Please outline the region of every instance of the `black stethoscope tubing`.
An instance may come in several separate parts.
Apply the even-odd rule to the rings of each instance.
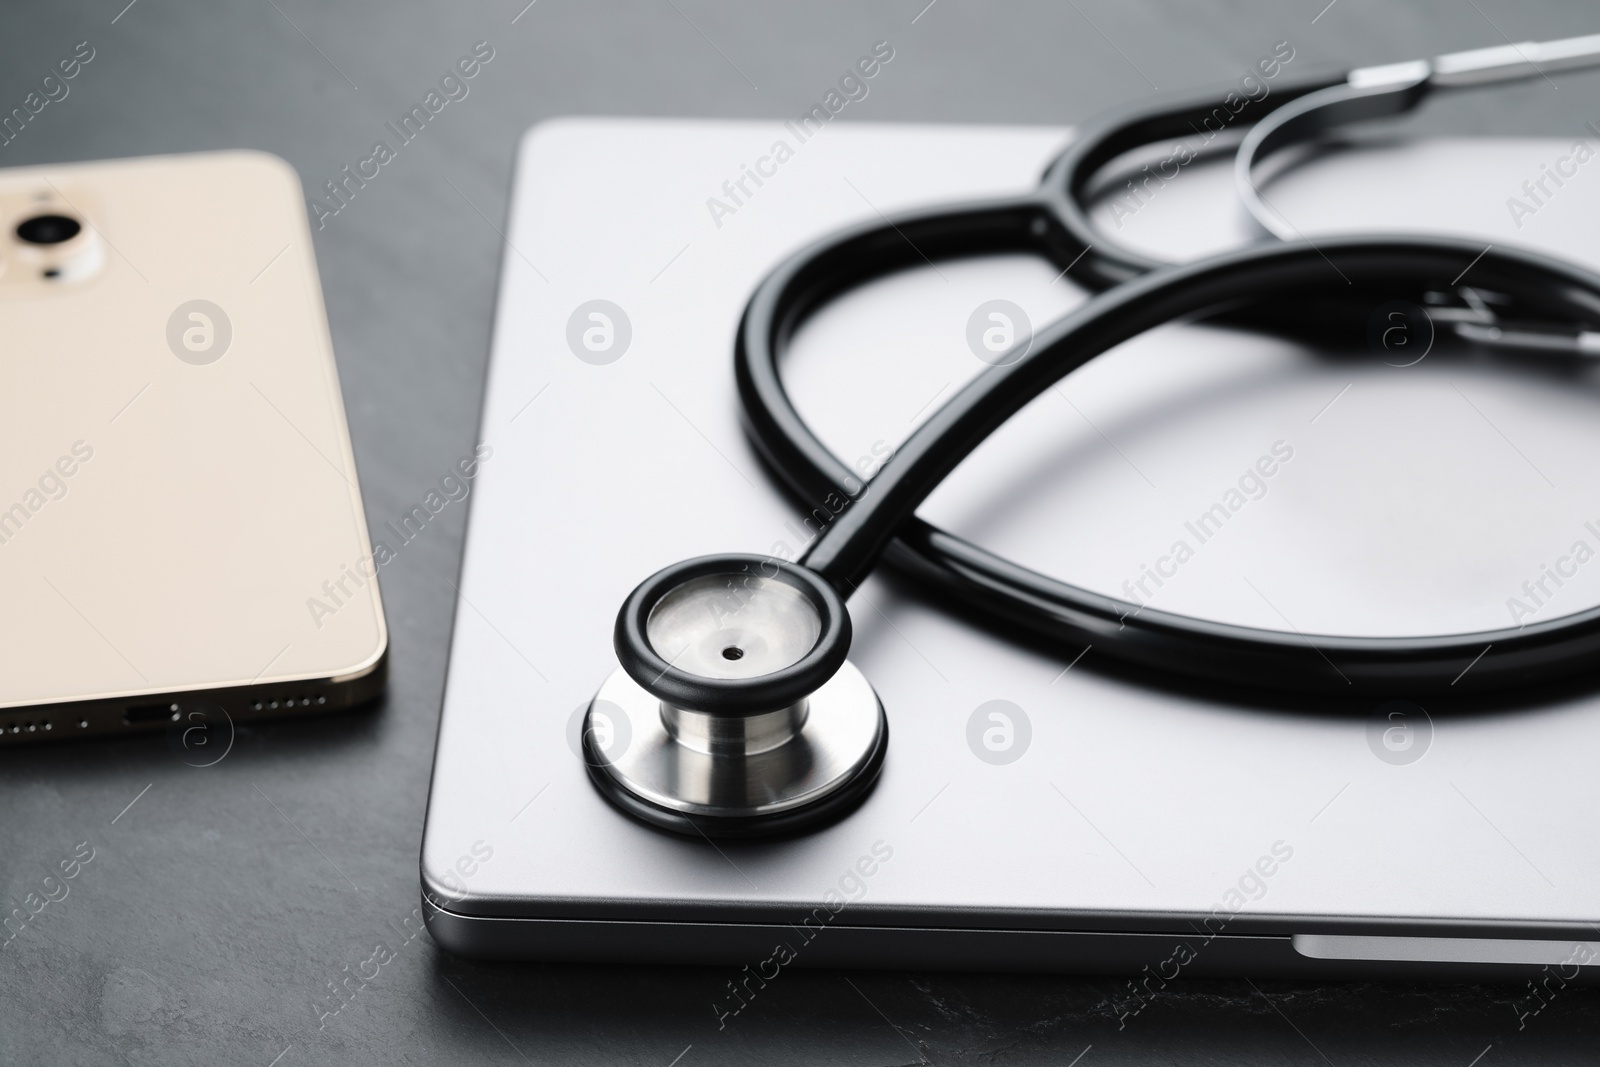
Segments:
[[[796,253],[771,272],[749,301],[737,333],[735,369],[749,435],[782,482],[809,509],[832,496],[848,501],[799,561],[848,597],[880,560],[993,622],[1078,649],[1088,645],[1136,667],[1231,685],[1319,695],[1423,695],[1451,692],[1470,665],[1473,692],[1522,686],[1592,670],[1600,649],[1600,607],[1519,628],[1424,637],[1357,637],[1264,630],[1164,612],[1089,591],[1022,567],[916,517],[915,508],[990,433],[1051,384],[1106,350],[1157,325],[1257,302],[1281,317],[1283,307],[1328,298],[1372,308],[1400,292],[1416,297],[1471,268],[1474,286],[1508,295],[1534,317],[1570,323],[1600,323],[1600,276],[1549,257],[1442,238],[1359,237],[1259,245],[1190,264],[1170,267],[1116,246],[1093,229],[1079,202],[1090,179],[1107,163],[1148,141],[1190,133],[1195,114],[1210,114],[1213,105],[1192,102],[1110,117],[1087,131],[1051,165],[1037,194],[914,213],[838,233]],[[782,383],[780,364],[790,340],[807,317],[833,297],[876,277],[946,259],[1024,252],[1045,258],[1101,295],[1037,333],[1023,358],[982,372],[911,434],[869,483],[862,481],[823,445],[796,410]],[[1329,78],[1276,86],[1279,108],[1321,94],[1373,113],[1394,113],[1416,104],[1421,90],[1396,90],[1382,108]],[[1301,122],[1313,111],[1294,107]]]

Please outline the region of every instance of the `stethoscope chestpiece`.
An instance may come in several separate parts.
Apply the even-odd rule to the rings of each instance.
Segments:
[[[860,671],[847,661],[852,629],[843,600],[827,580],[807,568],[770,557],[730,554],[695,558],[658,571],[634,590],[619,611],[613,639],[621,666],[603,683],[584,718],[583,753],[593,782],[612,803],[645,823],[684,834],[727,837],[779,835],[816,827],[849,812],[870,790],[882,764],[888,728],[880,701]]]

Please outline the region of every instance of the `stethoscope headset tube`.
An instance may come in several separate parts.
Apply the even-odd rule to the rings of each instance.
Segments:
[[[1218,143],[1233,149],[1241,136],[1293,102],[1345,83],[1344,73],[1321,72],[1307,75],[1287,75],[1266,84],[1267,96],[1246,102],[1235,115],[1222,104],[1227,94],[1173,94],[1121,108],[1090,121],[1047,169],[1039,190],[1027,199],[1044,209],[1056,224],[1043,234],[1050,244],[1039,250],[1068,273],[1074,282],[1092,292],[1099,292],[1170,264],[1118,243],[1092,222],[1086,209],[1098,177],[1120,157],[1157,142],[1215,137]],[[1219,113],[1231,120],[1225,124],[1216,117]],[[1156,180],[1168,180],[1158,172]]]

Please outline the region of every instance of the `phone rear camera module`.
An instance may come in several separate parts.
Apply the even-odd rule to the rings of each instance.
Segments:
[[[45,214],[28,218],[17,225],[15,232],[18,239],[29,244],[45,246],[61,244],[72,239],[82,231],[82,224],[72,217],[56,214]]]

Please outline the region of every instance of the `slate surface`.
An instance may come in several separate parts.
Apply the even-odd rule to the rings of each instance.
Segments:
[[[240,729],[230,756],[211,768],[188,767],[160,736],[0,753],[0,894],[19,901],[82,841],[94,848],[67,898],[44,909],[0,954],[0,1062],[21,1064],[620,1063],[690,1067],[713,1063],[1083,1063],[1500,1064],[1594,1062],[1600,997],[1572,987],[1548,995],[1536,1015],[1526,988],[1178,980],[1119,1030],[1110,978],[788,972],[721,1032],[709,1007],[730,975],[700,970],[475,965],[449,957],[403,925],[417,903],[417,857],[465,512],[451,507],[382,574],[393,644],[391,696],[369,714]],[[173,0],[78,0],[0,8],[0,109],[9,112],[78,41],[91,41],[96,58],[0,155],[0,166],[228,147],[259,147],[289,159],[312,188],[369,153],[373,140],[480,40],[495,52],[469,91],[317,234],[317,249],[369,516],[375,525],[410,508],[474,443],[514,140],[533,121],[565,113],[789,118],[807,109],[874,40],[896,47],[895,82],[879,84],[849,117],[872,120],[1067,123],[1155,91],[1231,81],[1277,40],[1290,39],[1307,62],[1347,66],[1600,29],[1588,4],[1564,3],[1211,0],[988,4],[965,0],[790,5],[673,0],[606,3],[506,0],[410,5],[273,0],[181,4]],[[1575,75],[1437,102],[1414,129],[1577,135],[1600,114],[1600,76]],[[328,983],[379,968],[354,998],[336,999]],[[387,962],[365,965],[383,941]]]

